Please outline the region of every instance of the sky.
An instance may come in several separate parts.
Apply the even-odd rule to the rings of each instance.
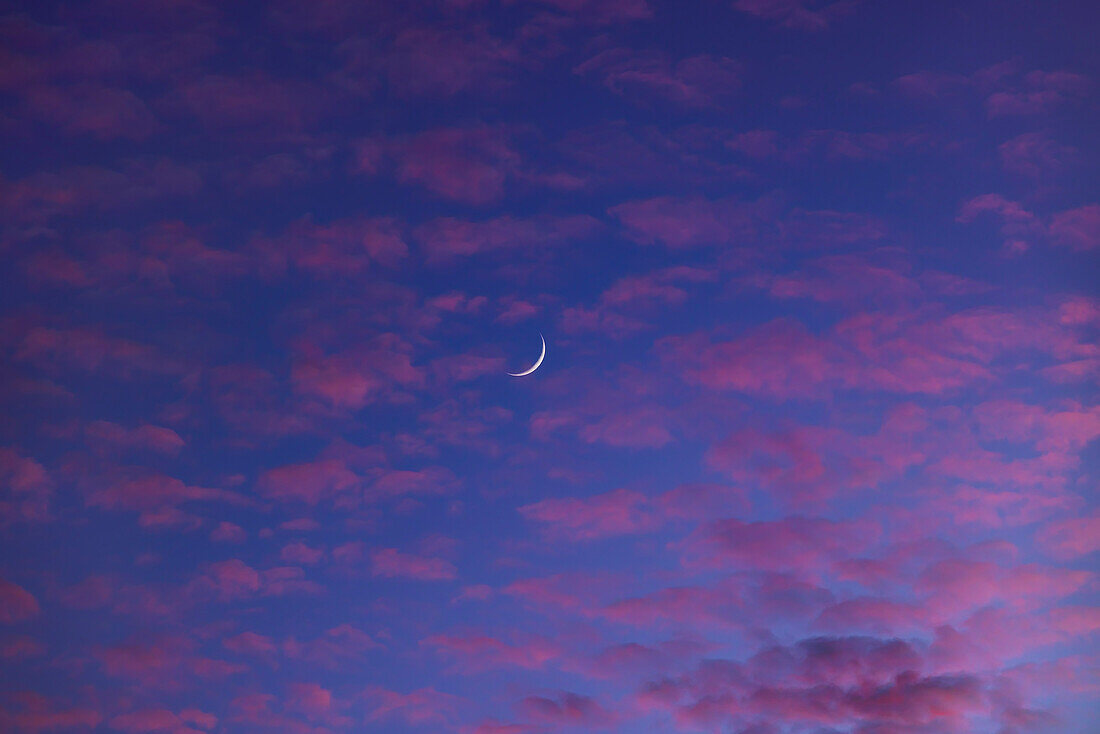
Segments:
[[[1100,51],[1100,4],[1054,0],[375,0],[37,0],[0,6],[0,729],[6,732],[382,734],[1089,734],[1100,724],[1100,392]]]

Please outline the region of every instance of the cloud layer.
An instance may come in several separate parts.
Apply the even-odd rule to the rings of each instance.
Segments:
[[[971,1],[945,8],[839,0],[427,0],[411,3],[285,0],[241,5],[203,0],[20,2],[0,16],[0,255],[0,529],[0,730],[7,732],[544,734],[550,732],[798,734],[1084,734],[1094,729],[1098,662],[1100,292],[1100,206],[1087,185],[1097,146],[1096,80],[1076,65],[1095,19],[1077,2],[989,10]],[[540,331],[548,342],[544,365],[522,380],[505,375],[532,363]]]

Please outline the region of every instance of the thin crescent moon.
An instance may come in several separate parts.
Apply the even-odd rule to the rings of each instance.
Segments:
[[[544,338],[540,331],[540,339],[542,343],[541,354],[533,365],[528,369],[519,373],[506,373],[509,375],[515,377],[520,377],[529,375],[536,371],[542,363],[546,354],[546,344]]]

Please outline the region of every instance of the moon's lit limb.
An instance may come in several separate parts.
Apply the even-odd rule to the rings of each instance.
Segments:
[[[544,338],[540,331],[540,339],[542,343],[541,354],[533,365],[528,369],[519,373],[506,373],[509,375],[515,377],[520,377],[529,375],[536,371],[542,363],[546,354],[546,344]]]

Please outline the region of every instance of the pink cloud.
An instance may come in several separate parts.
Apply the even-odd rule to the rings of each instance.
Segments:
[[[360,486],[362,481],[358,475],[351,471],[343,461],[336,459],[323,459],[318,461],[283,466],[265,471],[257,481],[257,490],[265,497],[280,501],[296,501],[311,505],[315,505],[324,500],[349,491],[353,491]]]
[[[502,590],[506,595],[515,597],[538,608],[557,608],[575,611],[582,610],[588,606],[593,605],[605,594],[618,586],[614,578],[606,574],[597,574],[585,572],[559,573],[551,576],[524,578],[512,583]]]
[[[497,432],[502,427],[509,425],[513,419],[511,411],[501,407],[479,408],[465,405],[456,400],[447,400],[434,409],[422,414],[419,418],[423,426],[418,437],[432,444],[466,447],[493,456],[499,455],[501,447]],[[458,356],[458,369],[438,366],[439,371],[446,376],[445,380],[455,380],[472,374],[501,376],[507,368],[503,359],[467,361]],[[410,485],[419,485],[429,493],[433,493],[428,485],[432,482],[438,483],[438,493],[446,493],[454,484],[454,477],[444,470],[438,468],[418,475],[410,474],[404,475]],[[424,445],[419,449],[427,455],[438,455],[434,446]],[[396,474],[394,480],[402,475]]]
[[[825,453],[821,448],[824,438],[813,430],[803,429],[764,435],[749,428],[735,433],[711,448],[706,455],[707,464],[726,472],[737,482],[754,482],[790,497],[800,504],[822,496],[828,496],[836,493],[838,480],[836,470],[825,463]]]
[[[696,659],[699,655],[712,649],[711,645],[687,639],[673,639],[650,646],[632,642],[613,645],[602,650],[595,656],[591,665],[595,674],[613,679],[617,677],[643,671],[652,674],[677,668]]]
[[[539,723],[563,727],[582,727],[588,730],[608,728],[615,723],[616,717],[593,698],[569,692],[563,692],[551,698],[542,696],[533,696],[525,698],[520,705],[520,710],[528,717]]]
[[[114,575],[94,574],[75,584],[58,589],[56,595],[63,605],[79,610],[108,609],[117,614],[145,618],[149,617],[168,618],[176,617],[186,606],[186,601],[173,591],[134,583],[129,583]]]
[[[933,309],[895,314],[864,312],[838,322],[826,335],[814,335],[797,322],[778,320],[759,326],[733,340],[714,343],[703,335],[668,337],[658,344],[658,352],[666,362],[682,372],[688,380],[715,389],[726,389],[773,396],[814,396],[831,386],[905,393],[942,394],[965,386],[994,380],[991,362],[1038,351],[1061,361],[1093,356],[1094,349],[1080,340],[1071,332],[1053,325],[1038,312],[985,308],[946,314]]]
[[[665,55],[654,53],[637,53],[622,49],[612,49],[601,53],[577,66],[574,70],[577,74],[598,76],[604,85],[616,94],[645,101],[656,100],[689,107],[708,107],[730,99],[741,85],[741,69],[738,63],[726,57],[696,56],[685,58],[673,64]]]
[[[88,211],[110,211],[129,208],[159,200],[193,196],[202,189],[203,181],[197,169],[165,159],[138,159],[124,162],[116,169],[87,166],[70,167],[53,172],[37,172],[23,179],[10,182],[0,178],[0,208],[16,221],[40,221],[79,214]]]
[[[606,605],[597,611],[597,615],[610,621],[646,629],[668,626],[692,629],[699,627],[712,627],[721,629],[738,628],[742,626],[744,602],[741,587],[727,583],[713,587],[693,586],[678,586],[662,589],[645,595],[623,598]]]
[[[851,255],[834,255],[810,261],[799,271],[790,274],[770,276],[762,273],[749,279],[749,284],[766,289],[774,298],[807,298],[826,303],[841,303],[851,306],[863,306],[867,304],[895,303],[914,300],[922,294],[922,288],[917,279],[902,269],[872,262],[870,259]]]
[[[524,62],[523,50],[516,43],[493,36],[483,25],[471,24],[464,27],[411,27],[398,33],[380,62],[389,83],[400,95],[406,97],[443,97],[469,92],[485,92],[506,86],[511,82],[512,70]],[[345,57],[354,65],[369,73],[368,63],[378,67],[379,61],[369,58],[368,46],[362,55]],[[355,47],[343,49],[347,55]]]
[[[649,506],[649,498],[639,493],[623,489],[585,499],[573,498],[549,499],[521,507],[518,511],[526,518],[542,524],[550,535],[562,537],[573,542],[640,532],[656,528],[662,521]]]
[[[1039,70],[1023,73],[1013,62],[1003,62],[966,74],[921,71],[900,77],[894,81],[895,87],[911,97],[945,101],[969,93],[984,100],[986,112],[991,117],[1037,115],[1051,112],[1057,108],[1082,99],[1087,96],[1091,83],[1087,77],[1067,70],[1047,71]]]
[[[415,229],[414,236],[420,243],[430,262],[439,262],[486,253],[512,253],[519,252],[539,254],[554,248],[562,248],[572,242],[588,239],[600,230],[600,224],[593,218],[581,215],[564,217],[546,216],[524,219],[506,216],[477,222],[446,218],[431,221]]]
[[[111,577],[102,575],[87,576],[83,581],[63,589],[58,593],[63,604],[79,609],[93,609],[102,607],[108,604],[118,591],[117,580]]]
[[[85,287],[93,282],[92,277],[88,272],[86,265],[62,252],[40,251],[30,255],[23,261],[23,268],[30,280],[37,284],[48,284],[55,287],[69,287],[78,288]]]
[[[208,246],[205,235],[178,221],[167,220],[148,227],[141,234],[138,252],[135,257],[138,262],[130,264],[141,278],[154,282],[160,280],[187,284],[202,289],[211,287],[210,281],[253,274],[256,267],[251,258],[242,253]]]
[[[485,584],[473,584],[475,585],[464,586],[458,594],[452,598],[451,603],[486,601],[492,598],[495,592],[492,587]]]
[[[1080,498],[1058,491],[1041,492],[1042,488],[1032,487],[1022,490],[998,490],[994,481],[994,489],[982,489],[966,485],[929,493],[925,505],[930,517],[950,517],[961,526],[973,524],[990,528],[1008,528],[1034,523],[1080,506]],[[1008,473],[1008,480],[1017,479]]]
[[[138,0],[113,0],[108,5],[82,8],[76,17],[86,21],[99,20],[111,17],[113,12],[125,12],[129,23],[162,33],[174,31],[222,30],[219,24],[223,17],[216,3],[212,3],[207,0],[189,0],[153,5],[149,5]],[[149,74],[155,78],[161,69],[141,69],[140,73]],[[85,58],[81,55],[80,59],[90,63],[95,62],[95,57]],[[108,56],[112,66],[122,60]],[[177,61],[178,57],[171,55],[171,61]],[[103,66],[102,61],[97,66]]]
[[[1078,153],[1074,148],[1060,144],[1042,133],[1023,133],[1003,143],[998,146],[998,153],[1005,169],[1013,173],[1034,178],[1059,172],[1073,162]]]
[[[0,725],[14,732],[26,732],[34,734],[62,730],[87,730],[97,728],[103,720],[103,715],[95,709],[87,706],[68,706],[40,695],[28,692],[18,693],[13,692],[8,698],[19,710],[14,711],[6,706],[0,709]]]
[[[671,184],[694,188],[723,181],[740,181],[749,179],[750,175],[744,168],[730,161],[716,136],[693,127],[667,131],[651,127],[630,126],[620,121],[602,123],[573,130],[565,134],[555,147],[569,163],[579,180],[572,180],[572,185],[586,189],[601,190],[606,188],[635,190],[639,186],[652,186],[659,192]]]
[[[538,729],[522,724],[505,723],[498,720],[486,720],[470,728],[463,730],[466,734],[537,734]]]
[[[0,578],[0,623],[12,624],[26,620],[38,614],[39,610],[38,602],[32,594],[13,582]]]
[[[630,316],[612,309],[605,309],[598,306],[593,308],[578,306],[567,308],[562,312],[561,321],[562,330],[569,333],[600,332],[619,339],[629,337],[652,326],[645,320],[634,316]]]
[[[291,380],[296,392],[319,399],[338,409],[353,410],[361,408],[377,399],[388,390],[404,386],[415,386],[423,381],[421,369],[413,365],[410,345],[395,335],[386,334],[351,349],[327,355],[312,347],[302,348],[292,368]]]
[[[28,90],[23,101],[24,109],[27,116],[57,127],[69,135],[87,135],[100,140],[108,140],[120,138],[138,141],[146,139],[161,127],[156,118],[143,101],[129,90],[94,84],[78,84],[69,87],[43,86]]]
[[[1059,308],[1058,319],[1060,323],[1078,326],[1083,326],[1100,322],[1100,299],[1078,296],[1074,296],[1063,301]]]
[[[608,212],[622,223],[630,237],[644,244],[663,244],[672,248],[730,245],[742,243],[755,236],[775,212],[775,204],[765,199],[749,202],[733,198],[712,201],[697,197],[693,198],[660,197],[652,199],[613,206]]]
[[[655,271],[642,275],[624,277],[617,280],[600,295],[600,302],[607,306],[618,307],[644,305],[664,306],[682,303],[688,299],[687,289],[694,284],[714,281],[716,275],[705,269],[686,266],[678,266]]]
[[[315,717],[325,714],[333,705],[333,697],[330,691],[315,683],[291,683],[287,688],[287,694],[285,702],[286,708],[302,712],[309,716]]]
[[[562,329],[568,333],[600,332],[616,338],[624,338],[651,327],[650,320],[657,314],[684,303],[689,299],[689,292],[716,278],[713,272],[688,266],[679,266],[655,271],[646,274],[623,277],[611,284],[600,296],[595,305],[590,308],[582,306],[570,307],[562,311],[561,321]]]
[[[308,219],[299,220],[291,224],[284,232],[273,238],[256,238],[250,245],[268,271],[282,275],[290,266],[319,277],[350,277],[361,273],[374,265],[393,266],[408,254],[401,225],[391,218],[360,218],[339,220],[325,224],[317,224]]]
[[[928,595],[929,599],[924,606],[926,610],[941,617],[952,617],[962,612],[975,610],[999,598],[1011,588],[999,569],[993,563],[956,559],[936,562],[923,571],[917,582],[917,590]]]
[[[371,687],[366,690],[364,694],[371,707],[367,717],[370,721],[393,719],[415,726],[429,724],[441,724],[446,725],[455,721],[458,716],[458,710],[464,699],[429,688],[418,689],[406,694],[378,687]]]
[[[539,306],[530,302],[514,296],[507,296],[501,300],[501,311],[495,320],[501,323],[509,325],[515,324],[532,318],[541,312]]]
[[[622,489],[583,498],[551,498],[517,508],[519,513],[527,519],[540,524],[550,538],[561,538],[574,542],[593,540],[652,531],[677,520],[703,518],[717,511],[745,510],[748,505],[743,493],[733,488],[716,485],[684,485],[655,496],[649,496],[632,490]]]
[[[208,730],[217,725],[217,717],[194,709],[184,710],[177,714],[167,709],[149,708],[115,716],[109,722],[110,726],[117,730],[134,734],[149,732],[165,732],[169,734],[193,734],[199,729]]]
[[[694,566],[813,572],[822,570],[833,560],[858,553],[877,542],[880,530],[875,524],[867,521],[840,521],[792,516],[781,520],[752,522],[730,519],[714,521],[694,531],[683,543],[684,561]]]
[[[194,641],[184,637],[160,636],[151,639],[131,638],[116,644],[96,648],[93,653],[107,675],[138,680],[154,688],[178,688],[184,679],[206,681],[224,679],[244,671],[246,667],[196,654]]]
[[[352,721],[338,712],[346,703],[338,701],[319,685],[311,683],[288,683],[279,696],[259,692],[239,694],[230,701],[229,707],[232,713],[228,721],[254,729],[291,732],[295,734],[319,734],[338,728],[347,728]]]
[[[1033,115],[1046,112],[1055,107],[1085,96],[1090,88],[1090,81],[1082,75],[1066,71],[1056,71],[1050,72],[1038,70],[1025,74],[1023,79],[1011,88],[995,92],[986,99],[986,108],[990,117],[1021,115]]]
[[[303,565],[313,565],[321,561],[324,557],[325,553],[323,548],[313,548],[302,542],[296,542],[287,545],[282,548],[279,556],[282,561],[289,563]]]
[[[393,469],[384,466],[385,457],[372,450],[362,451],[355,449],[347,452],[333,446],[315,461],[278,467],[265,471],[256,482],[257,491],[266,498],[282,502],[296,502],[311,506],[330,502],[342,508],[354,508],[368,503],[398,498],[409,495],[445,495],[456,487],[456,479],[452,473],[440,467],[428,467],[417,470]]]
[[[244,655],[259,657],[274,656],[279,650],[277,643],[270,638],[250,631],[246,631],[225,639],[222,642],[223,647],[232,652]]]
[[[320,523],[310,518],[295,518],[284,522],[279,525],[280,529],[295,532],[307,532],[319,530],[322,527]]]
[[[790,142],[783,154],[783,159],[788,162],[798,162],[811,155],[819,155],[830,161],[891,161],[908,152],[919,151],[924,153],[937,151],[942,147],[950,145],[926,133],[911,131],[883,132],[860,132],[830,129],[817,129],[808,131]]]
[[[36,461],[23,455],[13,448],[0,447],[0,487],[4,487],[0,498],[0,524],[5,525],[14,522],[40,522],[49,519],[50,515],[49,507],[53,483],[45,468]]]
[[[310,83],[276,79],[260,73],[243,76],[211,74],[185,83],[173,93],[169,101],[172,108],[195,118],[203,125],[211,129],[267,130],[279,136],[307,129],[318,119],[327,106],[328,101],[324,92]]]
[[[831,348],[828,342],[811,334],[800,324],[788,321],[773,321],[750,332],[737,340],[714,345],[695,337],[669,337],[657,345],[667,361],[680,364],[688,378],[712,388],[731,389],[767,394],[800,395],[812,394],[827,378],[831,370]]]
[[[146,424],[130,428],[106,421],[94,421],[85,426],[85,434],[91,442],[105,446],[133,450],[146,450],[169,455],[176,454],[181,450],[185,442],[176,432],[171,429],[160,426]]]
[[[385,647],[361,629],[347,624],[343,624],[326,630],[324,634],[311,640],[299,641],[293,637],[282,642],[282,650],[285,656],[292,660],[299,660],[328,669],[333,670],[358,663],[367,652]]]
[[[1000,454],[980,448],[974,448],[969,451],[944,456],[929,467],[930,474],[955,478],[974,485],[997,483],[1004,486],[1031,487],[1043,489],[1052,494],[1064,485],[1066,472],[1070,468],[1066,463],[1068,456],[1063,453],[1050,453],[1035,459],[1005,459]]]
[[[1003,599],[1010,604],[1013,608],[1027,610],[1053,602],[1058,602],[1080,590],[1087,588],[1094,579],[1094,575],[1088,571],[1053,567],[1036,564],[1026,564],[1006,569],[1002,575],[1002,587],[999,592]]]
[[[1050,522],[1040,529],[1036,536],[1036,542],[1048,555],[1060,560],[1071,560],[1089,555],[1100,549],[1100,515],[1093,515]]]
[[[310,151],[305,155],[299,155],[287,153],[275,153],[254,159],[246,159],[225,164],[221,170],[221,178],[227,188],[235,192],[250,194],[260,191],[268,191],[306,185],[322,178],[327,174],[328,152],[323,150],[318,152]]]
[[[214,595],[223,600],[230,600],[247,597],[258,593],[262,585],[262,578],[260,572],[238,559],[232,559],[211,564],[197,582],[197,587],[209,591]]]
[[[1050,626],[1048,621],[1035,615],[1018,616],[1008,615],[1002,610],[988,608],[979,611],[959,626],[943,625],[936,628],[933,641],[928,651],[928,660],[933,670],[954,671],[965,669],[998,667],[1004,665],[1005,661],[1024,653],[1057,641],[1058,635]]]
[[[11,661],[18,661],[43,656],[46,651],[46,647],[35,639],[25,635],[0,637],[0,660]]]
[[[744,428],[712,446],[705,456],[706,462],[739,483],[760,486],[784,501],[800,507],[832,498],[840,494],[881,485],[921,466],[933,477],[950,477],[968,484],[925,494],[923,502],[945,507],[954,503],[953,515],[959,522],[1006,522],[1016,513],[1024,523],[1029,512],[1048,512],[1069,506],[1063,487],[1078,465],[1076,451],[1098,433],[1095,418],[1091,413],[1048,413],[1033,407],[1032,425],[1012,423],[1027,406],[993,402],[976,407],[976,432],[958,427],[948,413],[934,414],[913,405],[900,405],[889,412],[876,433],[854,434],[836,429],[801,425],[768,432]],[[1012,440],[1029,443],[1043,454],[1035,458],[1008,458],[979,444],[987,440]],[[1028,488],[1026,495],[1014,488]],[[993,490],[977,489],[992,484]],[[995,421],[996,429],[986,427]]]
[[[326,630],[324,634],[312,639],[300,640],[295,637],[289,637],[281,641],[250,631],[243,632],[222,640],[223,647],[236,654],[261,660],[273,667],[278,667],[281,659],[314,665],[329,670],[338,670],[361,661],[364,654],[384,647],[366,633],[350,625],[345,624]]]
[[[667,519],[707,519],[719,516],[729,516],[745,514],[749,511],[751,505],[746,491],[738,486],[731,486],[719,483],[691,483],[678,486],[659,495],[654,500],[654,504],[662,516]]]
[[[1088,251],[1100,248],[1100,205],[1090,204],[1079,208],[1055,214],[1051,221],[1049,230],[1051,238],[1055,243],[1076,251]]]
[[[184,590],[186,596],[196,600],[212,600],[222,602],[231,602],[260,597],[281,596],[289,594],[314,594],[322,592],[322,587],[306,579],[304,571],[296,567],[276,567],[260,570],[254,568],[239,559],[231,559],[207,564],[200,575],[191,580]]]
[[[261,595],[271,597],[293,594],[319,594],[324,591],[324,587],[317,583],[306,579],[305,570],[292,566],[282,566],[269,568],[261,571]]]
[[[962,724],[968,714],[984,710],[985,705],[978,681],[969,676],[952,676],[921,678],[917,673],[908,672],[899,674],[892,686],[869,693],[851,695],[851,705],[861,715],[889,721],[919,724],[939,724],[950,726],[952,721]]]
[[[210,535],[211,540],[217,542],[242,543],[247,539],[248,535],[246,531],[236,524],[225,521],[221,521]]]
[[[662,197],[620,204],[609,209],[609,213],[621,222],[628,237],[642,244],[661,244],[674,249],[710,246],[746,246],[751,242],[759,243],[762,239],[799,248],[833,247],[877,240],[886,235],[882,221],[868,215],[825,210],[815,211],[793,209],[785,213],[776,198],[765,196],[751,202],[731,197],[712,200],[699,197]]]
[[[635,410],[616,412],[580,429],[579,435],[582,440],[588,443],[601,443],[611,446],[630,448],[659,448],[673,442],[673,435],[665,425],[666,421],[662,411],[651,408],[641,408]]]
[[[792,649],[775,648],[766,652],[749,667],[725,660],[704,661],[695,671],[651,683],[642,698],[645,707],[668,710],[680,725],[701,728],[739,725],[752,720],[796,723],[811,726],[849,727],[882,732],[930,730],[948,732],[967,731],[971,717],[989,713],[984,681],[971,675],[925,675],[907,666],[918,666],[919,660],[912,649],[897,641],[881,642],[864,638],[821,638],[807,641]],[[775,731],[764,726],[753,726],[739,731],[769,733]],[[831,667],[847,662],[847,669]],[[849,675],[866,675],[852,680]]]
[[[512,185],[523,184],[574,186],[568,179],[540,174],[530,167],[516,147],[516,131],[503,127],[480,126],[465,128],[440,128],[397,139],[367,139],[360,142],[358,148],[358,171],[372,176],[384,168],[391,169],[398,183],[419,186],[442,198],[475,206],[484,206],[500,201]]]
[[[16,352],[16,358],[33,364],[52,373],[58,373],[69,370],[111,374],[123,379],[141,375],[177,375],[184,370],[184,365],[153,346],[124,338],[111,336],[96,327],[59,328],[35,326],[27,330]]]
[[[498,375],[505,371],[505,362],[503,358],[497,357],[486,357],[468,354],[446,356],[432,363],[432,370],[448,382],[464,382],[476,379],[485,375]]]
[[[766,649],[747,662],[755,675],[766,678],[773,674],[768,668],[776,663],[789,665],[793,663],[793,676],[800,684],[850,687],[881,686],[891,684],[899,671],[922,669],[923,663],[919,651],[910,643],[897,639],[880,639],[856,636],[852,637],[818,637],[802,640],[791,646]]]
[[[740,152],[753,158],[766,158],[777,155],[780,149],[780,143],[779,132],[772,130],[758,129],[739,133],[727,140],[725,144],[727,148]]]
[[[651,18],[653,13],[646,0],[508,0],[508,2],[526,3],[538,6],[546,6],[570,15],[580,22],[599,24],[616,23]]]
[[[1100,630],[1100,607],[1090,606],[1066,606],[1053,609],[1051,613],[1053,625],[1061,631],[1070,636],[1093,634]]]
[[[797,248],[827,250],[878,241],[887,235],[887,230],[883,221],[878,218],[867,214],[826,210],[806,210],[797,208],[792,210],[787,217],[779,221],[779,234],[783,241]]]
[[[804,164],[809,159],[831,162],[860,161],[892,161],[905,154],[915,152],[929,153],[950,149],[951,143],[931,134],[921,131],[854,131],[824,128],[808,130],[796,136],[785,137],[775,130],[759,129],[738,133],[726,138],[723,143],[725,148],[755,159],[775,159],[788,164]]]
[[[76,252],[35,251],[24,260],[23,268],[36,284],[59,288],[131,288],[135,286],[156,291],[177,291],[183,287],[209,293],[218,291],[227,278],[237,278],[254,273],[257,266],[248,255],[207,246],[203,235],[180,222],[168,220],[157,223],[134,235],[116,230],[104,233],[92,233],[79,238]]]
[[[1084,407],[1074,403],[1067,403],[1057,407],[1046,407],[1013,400],[991,400],[979,404],[973,411],[979,435],[983,438],[1033,444],[1037,450],[1052,455],[1078,450],[1100,435],[1100,409]]]
[[[814,0],[735,0],[733,4],[737,10],[756,17],[774,22],[783,27],[809,31],[820,31],[826,29],[837,18],[852,12],[859,0],[837,0],[833,2],[818,2]]]
[[[1038,218],[1019,204],[1008,200],[998,194],[986,194],[972,199],[964,203],[957,218],[958,222],[971,223],[984,214],[992,214],[1001,220],[1001,234],[1006,238],[1006,246],[1014,250],[1026,249],[1030,239],[1043,233],[1043,225]]]
[[[453,564],[445,559],[403,553],[393,548],[380,548],[371,552],[370,558],[373,575],[388,578],[401,578],[424,581],[444,581],[456,578],[457,572]]]
[[[448,494],[458,486],[457,478],[447,469],[440,467],[428,467],[420,470],[385,470],[378,472],[366,494],[367,499],[373,501],[395,498],[412,495],[430,496]]]
[[[19,91],[44,82],[113,77],[121,70],[122,58],[118,48],[112,44],[101,40],[79,40],[75,43],[64,44],[72,38],[61,29],[36,22],[29,15],[6,19],[2,31],[10,46],[9,54],[12,62],[0,81],[6,90]],[[22,43],[11,43],[20,38]]]
[[[247,506],[251,501],[235,491],[190,485],[176,478],[135,468],[120,467],[101,478],[88,478],[85,499],[87,506],[117,511],[134,511],[140,513],[139,522],[148,527],[180,525],[185,527],[199,525],[200,521],[180,510],[181,505],[196,503],[222,503],[237,506]]]
[[[432,648],[441,655],[455,660],[455,669],[467,672],[479,672],[487,670],[515,668],[529,670],[540,669],[562,656],[563,652],[558,644],[549,639],[538,636],[524,637],[513,643],[485,635],[444,635],[431,636],[421,641],[421,645]]]
[[[443,313],[466,314],[476,314],[482,311],[488,303],[488,299],[483,296],[470,296],[459,291],[452,291],[429,299],[426,305],[430,308]]]
[[[560,433],[573,434],[584,444],[597,445],[601,444],[626,449],[656,449],[673,442],[683,427],[679,416],[656,402],[649,375],[627,370],[615,382],[583,380],[572,388],[575,394],[584,395],[583,399],[572,400],[573,408],[538,411],[531,416],[530,423],[531,435],[540,440],[551,441]]]

